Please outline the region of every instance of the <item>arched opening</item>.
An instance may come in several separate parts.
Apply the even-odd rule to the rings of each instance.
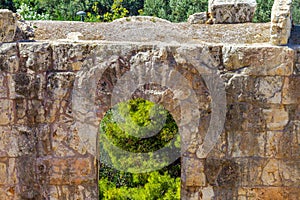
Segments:
[[[169,151],[177,151],[180,156],[180,137],[178,130],[178,126],[170,113],[162,106],[141,98],[136,98],[128,101],[119,103],[107,111],[100,124],[99,144],[100,152],[99,187],[99,199],[180,199],[180,185],[181,168],[180,157],[176,158],[175,161],[169,159],[169,155],[165,153],[157,154],[154,153],[167,146]],[[119,148],[122,151],[116,151],[115,147]],[[143,169],[146,169],[144,173]]]

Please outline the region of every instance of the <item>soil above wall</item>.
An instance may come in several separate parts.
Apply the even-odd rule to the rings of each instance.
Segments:
[[[78,38],[81,40],[96,40],[119,41],[147,42],[152,41],[187,43],[197,43],[197,41],[205,42],[224,43],[237,43],[241,44],[264,43],[269,41],[270,37],[270,23],[254,23],[232,24],[216,24],[212,25],[206,24],[201,24],[193,25],[186,23],[172,23],[158,18],[148,17],[134,17],[130,18],[120,19],[110,23],[94,23],[78,22],[56,21],[32,21],[32,23],[35,28],[35,40],[50,40],[67,39],[67,35],[72,32],[78,32],[83,35]]]

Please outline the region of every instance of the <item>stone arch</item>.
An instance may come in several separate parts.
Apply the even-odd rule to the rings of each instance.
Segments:
[[[105,45],[95,49],[89,63],[85,66],[77,74],[72,100],[73,110],[77,118],[76,123],[80,137],[89,151],[98,157],[99,153],[97,149],[97,136],[99,124],[104,115],[112,106],[133,96],[141,97],[162,105],[171,113],[179,127],[179,131],[181,136],[182,152],[185,160],[191,160],[190,163],[200,162],[200,159],[205,158],[216,142],[222,130],[225,119],[226,110],[225,91],[223,82],[217,73],[218,64],[217,59],[212,57],[208,46],[191,46],[171,47],[167,45],[158,45],[124,46],[122,45],[110,46]],[[201,183],[206,180],[195,180],[203,178],[194,174],[182,174],[183,186],[182,194],[185,195],[184,189],[193,184],[201,188]],[[176,161],[179,155],[172,155]],[[201,129],[200,125],[200,119],[204,125]],[[161,154],[163,150],[157,152]]]

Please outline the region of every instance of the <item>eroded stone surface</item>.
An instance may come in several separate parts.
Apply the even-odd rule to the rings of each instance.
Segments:
[[[17,21],[13,13],[13,12],[10,11],[6,9],[0,9],[0,42],[9,42],[13,41],[15,34],[17,26]]]
[[[213,18],[214,19],[214,23],[240,23],[251,22],[255,12],[256,6],[256,0],[209,0],[209,5],[208,10]]]
[[[292,0],[275,0],[272,8],[271,21],[271,43],[277,45],[286,45],[287,43],[291,33],[292,23],[291,11],[292,7]]]

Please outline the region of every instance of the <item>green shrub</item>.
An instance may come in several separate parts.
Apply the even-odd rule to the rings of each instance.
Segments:
[[[101,122],[100,129],[100,140],[102,135],[106,135],[110,142],[124,150],[137,153],[145,153],[149,154],[149,158],[152,158],[152,152],[168,145],[173,138],[178,135],[178,128],[172,116],[164,108],[144,99],[136,99],[121,103],[109,110]],[[137,165],[141,168],[149,167],[155,164],[151,162],[140,162],[138,158],[138,154],[134,154],[130,157],[124,158],[120,155],[116,155],[114,151],[107,146],[100,146],[100,160],[105,162],[100,164],[99,179],[100,199],[180,199],[180,159],[178,159],[172,164],[162,169],[158,172],[142,173],[136,174],[117,170],[105,164],[108,160],[115,166],[130,166],[130,164]],[[145,132],[157,134],[149,138],[140,138]],[[180,137],[176,137],[176,145],[180,150]],[[158,164],[164,166],[167,164],[162,162]]]

